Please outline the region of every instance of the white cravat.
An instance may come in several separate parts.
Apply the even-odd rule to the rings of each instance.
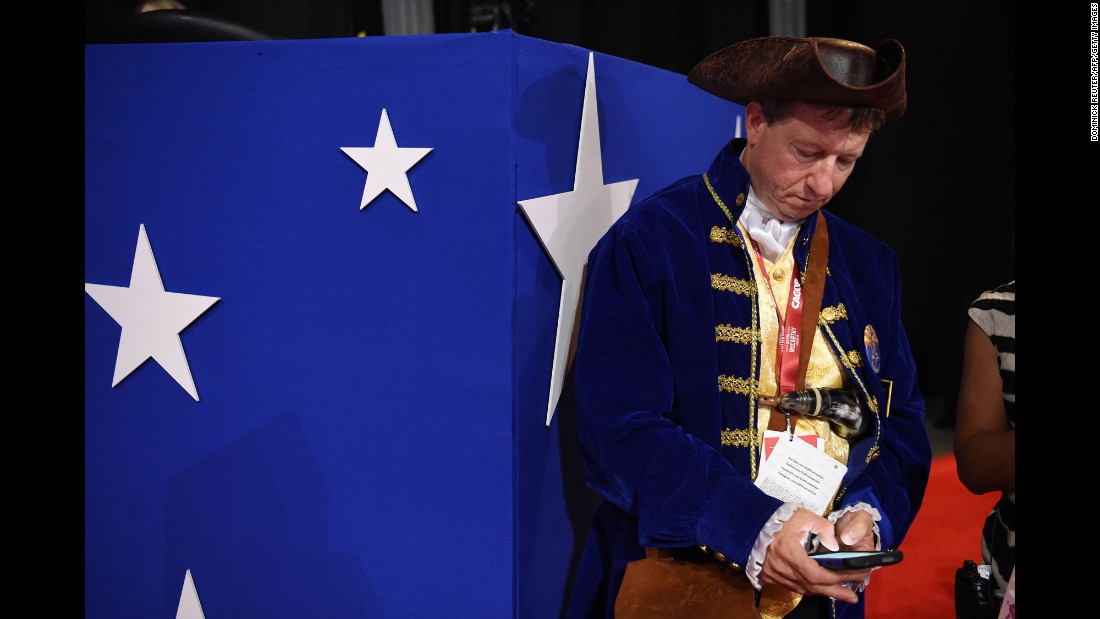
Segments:
[[[745,207],[739,218],[739,222],[743,224],[748,231],[751,238],[756,241],[763,256],[771,262],[775,262],[783,253],[792,237],[797,231],[802,221],[785,222],[773,216],[760,201],[750,185]]]

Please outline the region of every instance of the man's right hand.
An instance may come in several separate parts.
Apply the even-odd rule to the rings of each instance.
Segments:
[[[799,508],[777,531],[767,549],[759,578],[760,582],[767,585],[774,585],[804,595],[826,596],[848,603],[858,603],[858,595],[844,583],[861,583],[869,576],[871,569],[841,570],[824,568],[808,556],[807,543],[811,535],[816,535],[821,545],[830,550],[840,549],[832,522],[808,510]]]

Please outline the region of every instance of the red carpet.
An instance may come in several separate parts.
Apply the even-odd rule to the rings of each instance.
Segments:
[[[904,553],[904,560],[897,565],[885,567],[874,572],[866,594],[867,619],[885,619],[902,617],[908,619],[954,619],[954,574],[966,558],[981,563],[980,533],[985,518],[999,497],[999,493],[976,495],[969,492],[958,479],[954,456],[947,454],[935,458],[932,463],[928,487],[923,504],[900,550]]]

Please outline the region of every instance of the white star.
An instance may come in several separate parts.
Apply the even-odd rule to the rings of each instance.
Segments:
[[[431,148],[398,148],[386,109],[383,109],[376,136],[375,145],[371,147],[344,147],[340,149],[368,173],[361,203],[360,210],[388,189],[414,212],[418,211],[407,175],[408,171],[433,149]]]
[[[112,386],[116,386],[126,377],[151,357],[156,361],[198,402],[199,397],[191,374],[179,334],[220,298],[169,292],[165,291],[143,223],[140,227],[129,288],[85,283],[85,290],[122,328]]]
[[[188,569],[185,575],[185,580],[182,588],[177,610],[176,619],[206,619],[197,593],[190,570]]]
[[[604,184],[598,119],[593,54],[589,55],[573,191],[519,201],[520,205],[563,280],[560,301],[549,397],[545,425],[550,425],[560,395],[577,312],[582,280],[587,254],[605,232],[628,209],[639,179]]]

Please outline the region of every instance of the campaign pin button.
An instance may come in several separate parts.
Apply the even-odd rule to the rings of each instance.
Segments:
[[[878,337],[875,331],[871,325],[866,325],[864,332],[864,344],[866,353],[866,357],[869,362],[871,367],[876,374],[880,373],[881,364],[881,360]]]

